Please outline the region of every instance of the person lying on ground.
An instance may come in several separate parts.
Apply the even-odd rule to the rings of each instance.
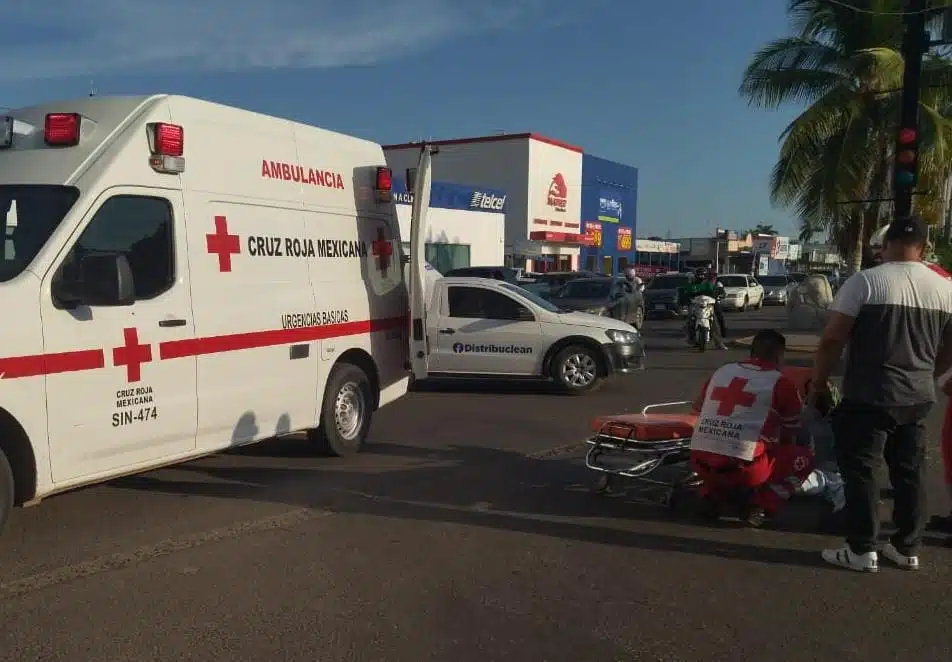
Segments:
[[[701,514],[709,518],[718,518],[727,506],[740,505],[743,521],[749,526],[757,527],[774,518],[814,469],[814,454],[809,448],[796,443],[802,408],[802,401],[796,384],[781,372],[786,343],[785,337],[775,330],[765,329],[756,334],[751,345],[749,360],[727,364],[716,370],[704,385],[694,404],[699,419],[691,441],[691,467],[700,479]]]

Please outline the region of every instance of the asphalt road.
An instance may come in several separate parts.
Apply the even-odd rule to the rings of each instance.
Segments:
[[[855,575],[819,565],[818,549],[837,540],[811,532],[809,502],[800,503],[781,530],[748,531],[727,525],[708,528],[654,505],[650,493],[609,500],[590,494],[591,478],[580,465],[580,443],[594,414],[635,410],[650,402],[678,399],[693,393],[713,367],[741,352],[690,353],[675,322],[648,322],[650,369],[587,397],[562,397],[539,388],[460,385],[413,394],[377,413],[367,454],[347,460],[315,459],[301,441],[286,439],[61,496],[15,514],[0,547],[3,660],[185,660],[424,661],[734,660],[949,660],[950,653],[952,552],[938,539],[926,550],[919,575],[884,568],[878,575]],[[729,335],[747,335],[763,326],[779,325],[779,312],[765,311],[728,315]],[[932,492],[941,507],[938,474],[933,472]],[[932,428],[937,433],[943,408],[936,408]]]

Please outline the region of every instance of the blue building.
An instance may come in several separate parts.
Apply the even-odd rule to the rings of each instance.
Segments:
[[[604,274],[616,274],[635,263],[638,173],[637,168],[584,153],[582,163],[582,178],[581,211],[583,231],[592,241],[591,245],[582,247],[580,255],[580,268]]]

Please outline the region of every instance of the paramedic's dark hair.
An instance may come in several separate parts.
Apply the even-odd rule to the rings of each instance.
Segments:
[[[779,358],[786,348],[786,340],[784,335],[773,329],[763,329],[755,335],[751,344],[750,357],[773,362]]]

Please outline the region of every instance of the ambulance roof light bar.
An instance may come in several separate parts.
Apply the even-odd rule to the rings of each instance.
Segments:
[[[158,122],[147,124],[147,135],[150,153],[149,165],[157,172],[165,174],[178,174],[184,172],[185,167],[184,152],[184,128],[179,125]]]
[[[46,115],[44,127],[44,141],[48,146],[65,147],[79,145],[82,120],[81,115],[77,113],[51,113]]]
[[[386,167],[378,167],[376,170],[376,177],[374,187],[378,203],[389,203],[392,199],[392,172],[390,168]]]

